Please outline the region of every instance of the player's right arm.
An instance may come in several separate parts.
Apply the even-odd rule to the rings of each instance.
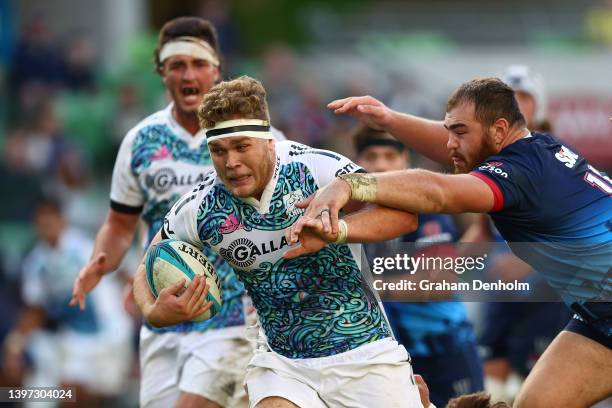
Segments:
[[[378,100],[370,96],[361,96],[357,97],[350,97],[333,101],[326,106],[337,114],[348,114],[355,117],[367,126],[379,130],[386,131],[421,154],[439,163],[446,164],[451,164],[447,148],[448,132],[444,127],[443,122],[431,120],[399,112],[391,109]]]

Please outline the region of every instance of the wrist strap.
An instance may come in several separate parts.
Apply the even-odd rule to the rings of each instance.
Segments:
[[[375,177],[369,174],[358,174],[353,173],[349,174],[343,174],[338,177],[348,183],[351,190],[351,199],[364,202],[375,202],[377,194],[377,181]]]
[[[341,219],[340,219],[338,223],[338,234],[336,239],[333,243],[339,244],[346,243],[347,238],[348,234],[348,225],[345,220]]]

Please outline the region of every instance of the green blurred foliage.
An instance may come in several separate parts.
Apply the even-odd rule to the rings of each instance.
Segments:
[[[243,51],[252,55],[260,52],[270,44],[283,43],[299,48],[308,45],[309,41],[307,29],[300,18],[306,11],[315,7],[330,10],[339,14],[361,7],[372,2],[368,0],[336,0],[332,1],[316,0],[231,0],[232,13],[236,20],[240,34],[240,44]]]

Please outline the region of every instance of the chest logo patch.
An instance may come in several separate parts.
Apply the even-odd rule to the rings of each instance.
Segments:
[[[298,189],[287,194],[283,196],[283,200],[285,207],[285,211],[288,216],[291,217],[303,214],[304,210],[294,206],[299,202],[305,200],[301,189]]]

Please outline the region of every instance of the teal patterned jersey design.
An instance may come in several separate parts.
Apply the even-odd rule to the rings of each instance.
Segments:
[[[141,216],[147,225],[146,243],[149,243],[162,226],[165,215],[182,195],[200,183],[212,169],[211,157],[204,137],[185,135],[178,135],[179,131],[186,133],[183,128],[177,131],[176,124],[170,118],[170,108],[155,114],[146,119],[129,133],[123,143],[128,143],[124,153],[121,148],[117,160],[121,161],[121,155],[129,153],[128,159],[120,163],[124,168],[125,190],[137,190],[142,204]],[[187,322],[169,327],[161,328],[147,327],[156,332],[177,331],[181,332],[198,331],[228,327],[244,324],[242,300],[244,285],[238,280],[234,271],[222,258],[208,249],[204,249],[205,254],[213,264],[222,283],[223,303],[221,310],[214,318],[203,322]],[[126,193],[124,203],[130,197]]]
[[[282,256],[289,248],[283,232],[296,221],[303,211],[294,207],[294,203],[312,195],[319,187],[312,168],[317,166],[316,161],[296,160],[286,153],[276,169],[278,173],[267,211],[260,212],[256,207],[232,195],[218,179],[205,182],[191,194],[185,196],[170,212],[164,227],[164,237],[181,239],[207,246],[218,252],[235,270],[251,297],[270,346],[273,350],[289,358],[308,358],[329,356],[348,351],[365,344],[391,336],[384,313],[362,276],[354,250],[345,244],[327,246],[319,252],[286,261]],[[183,228],[197,231],[197,237],[189,235]],[[341,166],[344,162],[331,161],[335,166]],[[190,220],[197,225],[184,227]]]

